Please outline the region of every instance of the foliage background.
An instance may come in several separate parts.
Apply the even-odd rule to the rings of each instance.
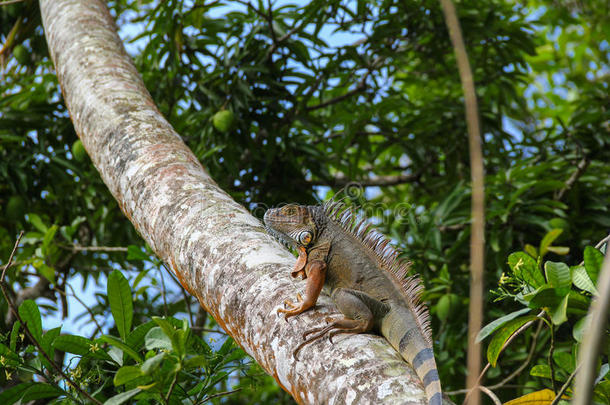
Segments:
[[[119,0],[108,2],[129,51],[158,106],[223,189],[260,217],[267,207],[286,202],[312,203],[350,183],[362,183],[365,191],[352,197],[413,262],[427,285],[425,298],[432,310],[436,358],[445,391],[459,390],[464,384],[468,296],[469,168],[462,95],[454,55],[437,1],[312,1],[304,6],[285,2]],[[594,246],[609,233],[610,186],[609,6],[607,1],[464,1],[456,2],[476,82],[481,117],[486,174],[486,323],[525,307],[546,310],[544,327],[528,329],[512,343],[483,383],[496,386],[527,360],[527,367],[494,391],[503,402],[531,391],[561,386],[573,369],[562,370],[555,352],[573,355],[577,347],[573,329],[582,318],[593,293],[575,282],[567,287],[573,294],[561,323],[550,319],[560,301],[523,299],[542,286],[529,284],[507,264],[510,253],[525,250],[552,289],[544,260],[576,266],[584,259],[585,246]],[[133,305],[132,327],[163,328],[152,320],[153,315],[189,319],[187,344],[167,347],[161,374],[149,377],[158,384],[149,390],[150,399],[172,400],[171,395],[184,395],[195,401],[235,389],[241,391],[221,396],[231,404],[291,400],[238,350],[228,345],[216,326],[179,287],[148,252],[78,145],[49,58],[35,1],[0,6],[2,80],[0,88],[0,260],[5,264],[20,229],[26,232],[6,281],[16,303],[34,299],[42,315],[42,330],[51,330],[54,317],[77,330],[85,326],[91,343],[104,334],[122,338],[105,286],[110,272],[119,268],[127,278]],[[5,353],[19,354],[0,378],[0,386],[8,388],[31,380],[36,372],[51,373],[35,347],[20,338],[4,298],[0,298],[0,327]],[[109,367],[85,351],[64,357],[64,368],[103,399],[127,391],[130,385],[112,384],[119,364]],[[125,358],[125,365],[141,365],[161,349],[142,340],[138,360]],[[214,114],[229,109],[235,118],[227,130],[214,125]],[[610,403],[607,377],[600,379],[597,401]],[[200,363],[184,364],[203,344],[210,349]],[[84,365],[95,364],[89,375],[78,375],[80,357]],[[533,367],[547,365],[554,378],[532,372]],[[80,395],[57,383],[55,395]],[[553,237],[550,251],[540,243]],[[74,297],[84,297],[87,310]],[[101,347],[118,347],[101,340]],[[180,390],[171,388],[175,376]],[[57,343],[56,354],[67,348]],[[608,364],[607,350],[600,363]]]

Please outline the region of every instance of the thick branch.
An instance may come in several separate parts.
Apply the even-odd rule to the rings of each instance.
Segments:
[[[184,286],[235,340],[249,354],[301,403],[385,403],[424,404],[425,398],[415,373],[382,338],[370,335],[344,336],[333,344],[323,341],[304,347],[299,362],[293,358],[292,351],[301,341],[303,331],[321,325],[331,309],[327,295],[320,300],[321,310],[310,312],[288,322],[277,316],[276,311],[286,297],[294,295],[301,286],[289,278],[295,258],[265,232],[262,224],[217,186],[179,136],[159,113],[115,31],[114,23],[102,0],[41,0],[41,10],[47,40],[68,109],[76,130],[97,169],[124,212],[144,239],[173,272]]]

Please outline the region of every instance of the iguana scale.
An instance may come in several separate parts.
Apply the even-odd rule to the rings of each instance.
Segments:
[[[428,311],[419,299],[423,286],[417,276],[407,277],[408,262],[398,258],[398,253],[381,234],[371,230],[365,220],[356,221],[355,215],[341,203],[332,201],[320,206],[305,206],[293,204],[269,210],[264,214],[264,221],[269,231],[283,242],[297,249],[299,254],[292,276],[307,279],[304,298],[297,294],[297,304],[288,300],[284,302],[286,308],[277,310],[288,318],[299,314],[315,306],[318,297],[325,282],[331,289],[333,301],[344,317],[319,328],[305,332],[304,337],[311,336],[295,349],[295,355],[305,345],[326,335],[330,338],[339,333],[360,333],[378,330],[414,369],[423,383],[429,405],[442,405],[441,386],[433,353]]]

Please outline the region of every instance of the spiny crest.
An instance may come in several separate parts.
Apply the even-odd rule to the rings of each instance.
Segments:
[[[418,275],[408,276],[410,261],[397,257],[400,255],[384,235],[371,228],[371,224],[364,218],[359,219],[355,213],[341,201],[331,200],[322,205],[324,212],[328,218],[338,224],[346,231],[362,242],[363,246],[371,251],[378,260],[381,269],[387,273],[392,281],[398,286],[407,304],[414,315],[422,333],[428,344],[432,344],[430,321],[427,307],[420,301],[423,285]]]

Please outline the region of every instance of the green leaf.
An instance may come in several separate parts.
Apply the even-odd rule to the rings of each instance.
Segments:
[[[563,231],[562,229],[553,229],[547,233],[543,238],[540,244],[540,257],[544,257],[548,250],[549,246],[551,246],[554,241],[560,236]]]
[[[143,390],[140,388],[136,388],[131,390],[121,393],[110,398],[106,401],[105,400],[104,405],[119,405],[127,401]]]
[[[553,324],[559,325],[567,321],[567,310],[569,295],[565,295],[565,296],[562,300],[550,313]]]
[[[529,285],[535,288],[537,288],[545,284],[545,280],[537,265],[536,261],[530,256],[524,252],[515,252],[508,256],[508,263],[517,279],[525,281]]]
[[[597,280],[604,258],[603,254],[597,249],[590,246],[586,246],[584,253],[584,260],[585,268],[590,278],[595,285]]]
[[[506,315],[491,322],[487,325],[481,329],[477,336],[476,341],[478,343],[480,342],[496,330],[506,323],[519,316],[532,310],[529,308],[525,308],[520,310],[519,310]]]
[[[185,354],[186,350],[186,341],[188,338],[188,329],[186,329],[183,322],[183,327],[181,330],[177,330],[170,321],[159,317],[152,317],[153,321],[158,324],[163,331],[169,338],[172,344],[173,350],[181,357]]]
[[[62,335],[57,338],[54,343],[54,347],[59,350],[69,353],[71,353],[83,356],[87,356],[90,352],[90,348],[93,344],[93,341],[84,337],[73,335]]]
[[[533,246],[529,244],[526,244],[524,248],[525,252],[529,254],[530,256],[534,258],[538,257],[538,250]]]
[[[44,277],[51,283],[55,283],[55,268],[51,267],[46,264],[41,260],[36,260],[33,264],[34,267],[38,272],[40,274]]]
[[[550,246],[549,248],[548,246],[548,251],[554,253],[558,255],[566,255],[568,254],[570,249],[569,247],[559,246]]]
[[[135,350],[140,350],[145,344],[145,337],[149,330],[153,328],[156,324],[152,321],[148,321],[147,323],[141,324],[134,328],[134,329],[129,335],[126,340],[126,343]]]
[[[53,346],[57,349],[69,353],[71,353],[85,357],[89,357],[107,360],[111,360],[111,358],[101,347],[98,343],[84,337],[75,335],[63,335],[56,338]]]
[[[165,351],[160,353],[148,359],[142,364],[141,369],[141,370],[144,375],[148,375],[152,373],[155,369],[157,369],[162,361],[166,355]]]
[[[204,355],[199,355],[192,357],[185,361],[184,364],[184,368],[189,369],[187,368],[192,368],[205,367],[208,363],[208,356]]]
[[[50,398],[54,398],[64,394],[64,392],[47,383],[31,382],[26,382],[16,386],[6,389],[0,393],[0,403],[7,404],[12,404],[18,402],[23,403],[40,399]]]
[[[134,245],[129,245],[127,249],[127,260],[137,260],[146,261],[150,260],[150,258],[147,254],[142,251],[141,247]]]
[[[118,330],[120,335],[123,340],[126,340],[128,334],[131,328],[133,316],[133,307],[132,296],[128,281],[119,270],[115,270],[108,276],[107,291],[110,308]]]
[[[551,377],[551,371],[549,366],[547,365],[535,365],[530,371],[530,375],[537,377],[547,378],[550,379]]]
[[[488,347],[487,354],[487,358],[490,364],[495,367],[499,356],[505,343],[513,334],[516,331],[526,323],[533,320],[538,319],[534,314],[513,319],[500,328],[498,332],[494,335]]]
[[[574,371],[575,365],[575,361],[573,356],[571,353],[556,351],[553,354],[553,359],[556,364],[563,370],[570,375]]]
[[[40,343],[44,351],[48,354],[52,360],[54,356],[54,350],[53,343],[56,338],[60,335],[61,326],[48,330],[42,337]],[[44,356],[40,356],[40,359],[43,363],[47,369],[52,369],[51,365]]]
[[[113,381],[115,386],[123,385],[124,384],[142,376],[143,374],[139,366],[122,366],[117,372],[114,377]]]
[[[532,293],[524,296],[525,300],[529,301],[529,308],[537,308],[554,307],[561,301],[562,297],[558,295],[556,289],[553,288],[547,285],[544,285]]]
[[[598,295],[599,294],[584,266],[575,266],[571,268],[572,272],[572,281],[575,286],[580,289],[588,292],[594,295]]]
[[[40,342],[42,335],[42,324],[40,314],[38,307],[34,301],[28,299],[20,305],[18,310],[19,314],[25,323],[35,339]]]
[[[584,336],[584,334],[588,326],[588,316],[586,316],[577,321],[572,330],[572,335],[577,342],[581,343]]]
[[[41,250],[44,256],[47,256],[49,246],[53,240],[58,229],[58,225],[53,225],[48,229],[43,238],[43,242],[41,246]]]
[[[48,231],[48,227],[46,226],[38,215],[33,213],[28,213],[27,216],[28,222],[29,222],[37,229],[44,234]]]
[[[603,379],[610,370],[610,367],[609,363],[605,363],[600,367],[600,371],[594,383],[596,385]]]
[[[10,339],[10,349],[13,351],[17,350],[16,349],[16,344],[19,333],[21,327],[21,323],[17,320],[16,320],[13,325],[11,332]]]
[[[547,280],[550,285],[556,289],[559,295],[563,296],[568,293],[571,286],[571,279],[570,270],[566,263],[556,262],[547,261],[545,264],[545,271]]]
[[[114,346],[118,348],[128,355],[138,363],[143,362],[139,354],[129,346],[119,339],[113,336],[109,335],[104,335],[99,338],[100,340]]]
[[[145,345],[146,349],[150,350],[157,349],[161,349],[172,350],[173,347],[172,342],[168,336],[164,332],[160,327],[154,327],[148,331],[145,337]]]

